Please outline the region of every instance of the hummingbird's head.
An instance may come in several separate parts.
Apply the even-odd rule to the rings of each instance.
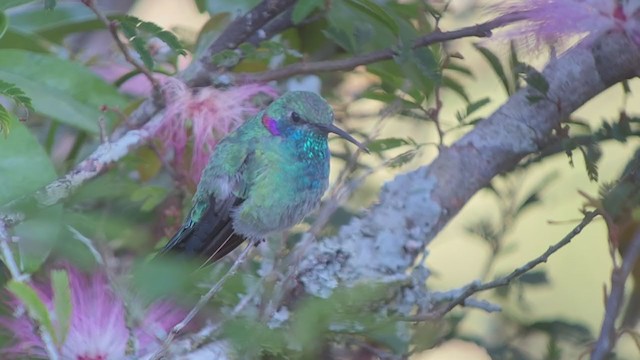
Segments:
[[[262,122],[266,129],[274,136],[287,136],[296,133],[308,131],[326,136],[329,133],[334,133],[359,147],[359,148],[368,153],[368,149],[345,131],[333,124],[334,118],[334,114],[330,105],[319,95],[315,93],[306,91],[292,91],[286,93],[271,103],[264,112],[262,118]]]

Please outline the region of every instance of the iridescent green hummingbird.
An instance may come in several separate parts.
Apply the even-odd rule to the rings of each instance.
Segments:
[[[287,229],[302,221],[305,216],[317,206],[328,185],[330,166],[330,156],[327,139],[329,132],[334,133],[367,151],[364,146],[343,130],[333,124],[334,115],[331,107],[322,97],[312,92],[292,91],[283,95],[222,140],[209,160],[192,201],[192,209],[180,229],[167,244],[161,252],[176,251],[189,256],[201,256],[210,261],[216,261],[230,252],[246,240],[259,241],[274,233]]]

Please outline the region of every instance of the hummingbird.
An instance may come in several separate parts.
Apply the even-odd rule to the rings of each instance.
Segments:
[[[217,146],[202,174],[197,190],[192,200],[192,207],[181,227],[160,252],[175,252],[190,256],[200,256],[206,259],[205,263],[218,261],[246,240],[255,242],[262,241],[270,235],[287,229],[301,222],[305,216],[317,207],[328,186],[330,169],[330,154],[328,144],[328,133],[334,133],[368,152],[366,147],[334,124],[334,114],[330,105],[316,93],[304,91],[292,91],[284,94],[224,138]]]

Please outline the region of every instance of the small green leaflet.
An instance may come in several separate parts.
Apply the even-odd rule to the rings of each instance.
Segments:
[[[12,100],[18,105],[26,109],[28,113],[35,112],[30,99],[21,89],[10,83],[0,80],[0,95],[6,96]],[[13,114],[10,113],[4,106],[0,105],[0,132],[6,136],[9,134],[9,123]]]
[[[463,123],[466,118],[467,118],[475,112],[480,109],[486,105],[491,102],[490,98],[484,98],[477,101],[468,104],[464,112],[460,111],[456,112],[456,117],[459,123]]]
[[[4,135],[5,137],[9,134],[10,130],[10,123],[11,119],[13,116],[4,106],[0,105],[0,133]]]
[[[14,280],[10,280],[5,287],[18,298],[25,306],[30,317],[36,321],[53,337],[55,342],[57,343],[56,336],[48,310],[46,306],[40,298],[35,290],[27,284],[25,283]]]
[[[131,45],[140,56],[144,64],[147,68],[152,69],[154,64],[151,54],[148,49],[147,42],[148,38],[153,37],[157,38],[163,42],[168,46],[176,53],[180,55],[186,55],[186,50],[177,37],[171,32],[163,29],[155,23],[144,21],[134,16],[126,15],[118,18],[121,30],[128,39]]]
[[[476,48],[489,64],[496,75],[499,79],[508,95],[513,94],[513,87],[507,78],[506,73],[500,60],[495,54],[488,49],[476,44],[473,46]]]
[[[378,139],[371,142],[367,145],[368,149],[373,153],[378,153],[395,148],[405,145],[411,144],[410,142],[404,139],[398,138],[387,138],[385,139]]]
[[[317,8],[321,7],[323,4],[323,0],[301,0],[296,3],[293,9],[293,11],[291,15],[291,19],[294,24],[298,24],[302,21]]]
[[[72,311],[72,307],[71,292],[68,273],[64,270],[55,270],[51,272],[51,280],[53,289],[54,301],[54,310],[57,322],[56,327],[57,328],[56,335],[59,345],[63,344],[68,333],[70,327]]]
[[[45,10],[53,10],[55,7],[57,3],[57,1],[55,0],[44,0],[44,6]]]

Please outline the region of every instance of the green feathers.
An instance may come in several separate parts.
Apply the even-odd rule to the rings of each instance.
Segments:
[[[246,239],[260,240],[275,232],[284,230],[298,223],[317,206],[328,185],[329,171],[329,152],[327,138],[329,132],[335,133],[366,150],[362,145],[345,132],[333,125],[333,111],[323,98],[314,93],[298,91],[284,94],[220,142],[205,169],[193,200],[193,208],[181,229],[171,240],[163,251],[177,251],[192,255],[200,255],[210,260],[215,261],[231,251]]]

